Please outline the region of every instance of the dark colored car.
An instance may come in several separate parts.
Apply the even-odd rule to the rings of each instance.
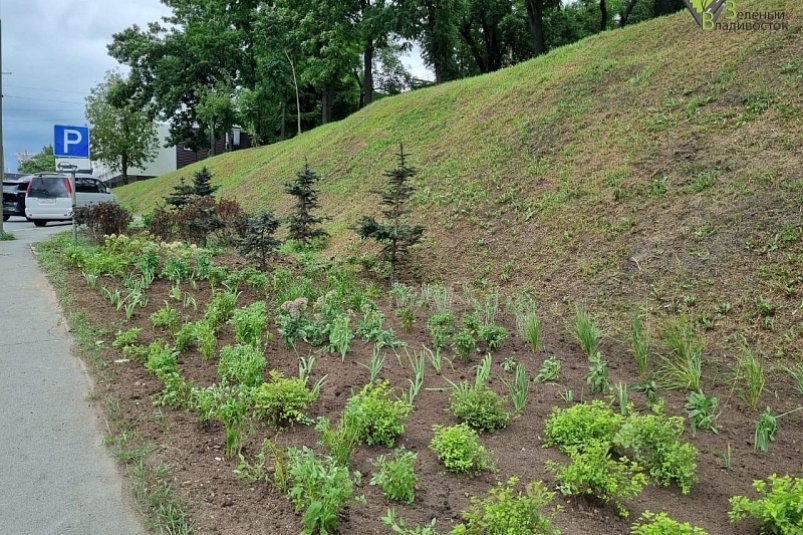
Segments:
[[[24,176],[16,178],[4,178],[2,183],[3,205],[3,221],[7,221],[12,216],[18,216],[25,217],[25,199],[28,186],[31,180],[31,176]]]

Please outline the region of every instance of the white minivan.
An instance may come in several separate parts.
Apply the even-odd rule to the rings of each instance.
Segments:
[[[64,174],[50,173],[42,173],[32,176],[28,188],[25,201],[25,216],[39,227],[45,226],[49,221],[69,221],[72,217],[72,209],[70,177]],[[102,202],[115,202],[116,198],[106,184],[88,175],[76,175],[76,205],[81,206]]]

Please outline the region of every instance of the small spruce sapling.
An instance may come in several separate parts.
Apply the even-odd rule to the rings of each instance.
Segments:
[[[424,226],[410,224],[407,219],[409,212],[408,203],[415,190],[409,181],[416,174],[416,170],[407,165],[407,156],[404,152],[404,146],[400,144],[398,159],[398,167],[384,173],[389,182],[388,190],[372,192],[381,197],[382,212],[385,218],[385,222],[379,222],[371,216],[363,216],[357,224],[356,231],[361,238],[377,240],[383,247],[382,252],[382,258],[390,263],[390,275],[391,283],[396,281],[398,266],[409,257],[409,248],[419,242],[425,230]]]
[[[315,216],[312,212],[320,207],[320,203],[318,199],[318,192],[314,187],[320,178],[305,160],[304,168],[298,172],[294,181],[286,184],[284,191],[296,198],[293,213],[287,220],[289,237],[305,246],[309,245],[310,241],[315,238],[328,236],[327,232],[318,226],[324,221],[323,217]]]
[[[280,223],[271,210],[265,210],[248,219],[245,235],[239,241],[239,252],[244,255],[254,259],[259,262],[262,268],[266,268],[268,259],[272,252],[278,248],[280,241],[274,236],[279,227]]]

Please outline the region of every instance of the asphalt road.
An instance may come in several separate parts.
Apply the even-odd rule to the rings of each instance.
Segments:
[[[91,385],[81,361],[70,353],[71,340],[52,289],[37,264],[29,244],[70,228],[69,224],[53,224],[40,229],[18,217],[4,223],[4,231],[15,233],[17,240],[0,243],[0,402],[0,532],[17,535],[140,535],[145,531],[126,493],[116,463],[102,444],[103,422],[87,400]]]

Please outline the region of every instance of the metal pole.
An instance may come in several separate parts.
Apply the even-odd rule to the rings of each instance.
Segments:
[[[76,171],[74,167],[71,173],[71,191],[72,213],[72,238],[73,242],[77,242],[77,225],[75,220],[76,202]]]
[[[2,128],[3,120],[3,106],[2,63],[2,22],[0,19],[0,183],[4,177],[5,173],[4,160],[4,155],[3,132]],[[2,217],[0,217],[0,234],[4,233]],[[2,211],[1,207],[0,211]]]

